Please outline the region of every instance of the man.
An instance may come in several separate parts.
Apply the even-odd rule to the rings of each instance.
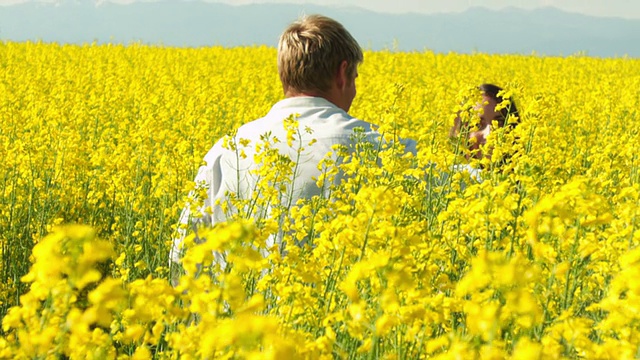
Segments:
[[[308,199],[323,192],[316,183],[320,173],[318,165],[332,149],[334,145],[352,146],[354,129],[361,128],[359,136],[366,141],[378,143],[380,136],[369,123],[354,118],[347,114],[356,95],[356,79],[358,75],[358,66],[363,60],[363,53],[357,42],[341,24],[332,19],[318,15],[304,17],[290,25],[280,37],[278,48],[278,69],[284,92],[285,98],[274,105],[266,116],[241,126],[232,138],[218,141],[205,157],[206,165],[201,167],[195,179],[196,183],[204,184],[207,194],[203,208],[208,210],[194,217],[187,206],[181,216],[182,232],[175,242],[170,256],[173,262],[179,262],[182,240],[186,234],[185,224],[197,225],[201,223],[210,225],[224,221],[227,217],[229,207],[220,206],[230,194],[235,194],[236,198],[250,198],[254,192],[258,178],[255,173],[259,167],[272,164],[259,164],[255,162],[256,146],[272,139],[280,139],[269,143],[281,154],[295,162],[294,171],[290,176],[286,193],[279,200],[293,206],[298,199]],[[224,264],[224,258],[216,253],[216,262]],[[408,149],[415,152],[415,143],[411,142]],[[292,144],[292,133],[297,140]]]

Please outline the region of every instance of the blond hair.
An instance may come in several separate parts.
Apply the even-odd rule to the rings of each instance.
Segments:
[[[338,22],[330,18],[320,15],[311,15],[303,17],[289,26],[280,37],[278,48],[278,72],[285,92],[295,92],[299,93],[313,91],[323,92],[328,91],[341,63],[346,60],[348,66],[347,73],[355,79],[357,67],[363,60],[362,50],[356,41],[346,29]]]

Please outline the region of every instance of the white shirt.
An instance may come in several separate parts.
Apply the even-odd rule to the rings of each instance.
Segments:
[[[227,220],[221,206],[216,206],[216,200],[225,200],[229,192],[249,197],[256,184],[256,178],[251,173],[262,165],[254,161],[255,149],[256,145],[262,143],[261,136],[270,132],[271,139],[276,138],[280,141],[271,148],[277,148],[280,154],[287,156],[294,161],[299,158],[297,169],[292,185],[294,189],[286,191],[293,196],[284,200],[293,205],[299,199],[307,199],[320,194],[324,191],[317,186],[316,181],[321,173],[317,166],[332,149],[332,145],[339,144],[350,146],[353,142],[354,129],[362,127],[364,139],[376,143],[380,140],[380,134],[372,129],[372,124],[355,118],[324,98],[316,97],[292,97],[280,101],[274,105],[266,116],[241,126],[234,137],[236,144],[245,139],[251,142],[245,147],[239,146],[238,151],[243,150],[247,157],[239,157],[236,151],[224,148],[222,139],[217,142],[206,155],[204,159],[206,164],[200,168],[195,179],[195,183],[204,183],[208,188],[203,210],[210,206],[210,213],[197,214],[197,221],[212,225]],[[299,124],[299,132],[303,139],[299,143],[297,137],[292,147],[287,144],[287,131],[285,127],[285,120],[293,115]],[[181,244],[187,231],[182,231],[179,237],[175,239],[170,257],[172,262],[179,262]],[[180,217],[180,224],[189,224],[195,222],[187,204]],[[415,153],[415,142],[411,140],[403,140],[407,150]],[[301,144],[305,150],[297,154]],[[308,145],[312,140],[316,140],[312,145]],[[217,255],[217,261],[223,261]]]

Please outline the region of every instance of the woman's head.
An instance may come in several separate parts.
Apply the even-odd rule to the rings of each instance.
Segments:
[[[491,153],[490,148],[484,155],[480,147],[486,143],[486,139],[490,132],[492,122],[496,121],[498,127],[503,127],[507,125],[512,129],[520,122],[517,108],[513,99],[497,95],[504,89],[492,84],[482,84],[476,88],[481,92],[482,101],[478,102],[474,109],[480,117],[480,121],[477,127],[472,127],[468,120],[463,122],[461,110],[454,120],[454,124],[450,131],[449,136],[456,139],[462,133],[469,141],[467,144],[472,153],[466,156],[479,159]],[[504,107],[497,106],[508,100]]]
[[[518,110],[515,103],[512,98],[505,99],[501,96],[498,95],[502,88],[493,84],[485,84],[479,85],[478,89],[482,92],[483,100],[483,113],[481,116],[482,120],[489,123],[494,120],[498,121],[498,126],[504,127],[510,117],[518,117],[517,121],[510,124],[511,127],[515,127],[519,122],[519,117]],[[497,111],[495,109],[498,104],[501,104],[504,100],[508,100],[509,104],[505,107]]]

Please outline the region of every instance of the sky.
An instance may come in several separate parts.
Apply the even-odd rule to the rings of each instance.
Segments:
[[[449,12],[459,12],[474,7],[480,6],[498,10],[507,7],[516,7],[526,9],[532,9],[540,7],[552,6],[566,11],[595,16],[620,17],[640,19],[640,0],[634,0],[445,0],[371,0],[303,0],[208,0],[210,1],[231,4],[266,3],[280,2],[297,3],[312,3],[326,5],[341,5],[361,7],[380,12],[399,13],[409,12],[426,13]]]
[[[242,5],[256,3],[280,3],[311,4],[339,6],[354,6],[385,13],[404,13],[408,12],[423,13],[458,12],[474,7],[481,6],[496,10],[508,7],[516,7],[524,9],[532,9],[540,7],[551,6],[570,12],[574,12],[594,16],[617,17],[635,19],[640,19],[640,0],[445,0],[317,0],[203,0],[210,2],[215,2],[236,5]],[[63,1],[96,1],[94,0],[0,0],[0,5],[8,5],[28,1],[52,2]],[[153,1],[151,0],[106,0],[111,2],[124,3],[135,1]]]

